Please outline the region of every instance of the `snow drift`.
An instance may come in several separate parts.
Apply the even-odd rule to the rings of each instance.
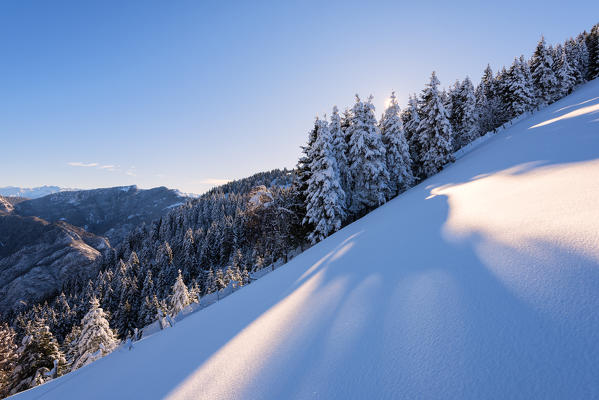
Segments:
[[[133,398],[204,399],[365,398],[599,398],[599,166],[599,79],[580,87],[575,93],[494,136],[437,175],[308,250],[284,266],[212,306],[186,318],[171,329],[138,342],[132,351],[123,349],[77,371],[16,396],[20,399]]]

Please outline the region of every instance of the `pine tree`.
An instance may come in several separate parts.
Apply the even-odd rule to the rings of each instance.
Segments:
[[[543,105],[545,104],[549,104],[554,100],[558,85],[557,79],[552,68],[553,62],[550,52],[545,43],[544,37],[541,38],[531,59],[530,64],[531,73],[537,99],[537,104]]]
[[[188,305],[191,303],[188,290],[184,282],[181,274],[181,270],[178,270],[178,275],[176,279],[175,283],[172,287],[172,293],[169,300],[169,307],[170,313],[173,317],[175,316]]]
[[[83,300],[88,303],[93,298],[97,297],[98,295],[93,283],[90,279],[88,282],[83,294]],[[121,259],[119,261],[120,264],[124,264]]]
[[[226,288],[227,284],[222,270],[220,268],[216,270],[215,279],[216,290],[219,291],[225,288]]]
[[[388,172],[386,168],[386,156],[379,129],[378,129],[371,97],[367,102],[362,102],[356,94],[356,102],[352,110],[352,120],[348,132],[350,138],[349,145],[349,170],[351,177],[351,202],[350,211],[355,215],[359,215],[384,203],[388,189]]]
[[[559,42],[558,44],[554,46],[550,45],[548,47],[549,54],[551,55],[551,59],[553,60],[552,68],[556,77],[559,69],[561,57],[563,49],[563,47]]]
[[[137,325],[139,315],[140,301],[140,292],[137,277],[133,271],[131,265],[128,261],[127,263],[121,263],[116,279],[119,287],[120,295],[118,307],[112,316],[113,325],[121,337],[126,337],[132,334]]]
[[[347,187],[343,188],[346,194],[346,198],[347,208],[351,203],[351,189],[352,185],[351,180],[351,174],[349,171],[350,162],[349,159],[349,146],[351,133],[351,129],[350,129],[353,117],[351,109],[346,107],[341,117],[341,123],[340,123],[342,132],[345,139],[345,160],[346,164],[345,173],[346,186]]]
[[[52,330],[56,337],[57,341],[62,342],[75,322],[75,314],[71,308],[64,293],[65,292],[61,292],[54,302],[53,308],[56,314],[56,318],[58,322]]]
[[[144,326],[154,321],[157,311],[154,306],[152,299],[155,294],[155,291],[153,279],[152,280],[153,275],[151,270],[148,270],[145,277],[142,287],[141,294],[141,299],[138,316],[139,326]]]
[[[339,229],[345,216],[345,194],[341,186],[339,172],[336,159],[336,153],[332,143],[334,139],[331,134],[326,121],[317,119],[318,135],[311,149],[310,157],[312,161],[310,167],[312,175],[308,183],[305,221],[314,226],[314,230],[309,234],[308,239],[313,243],[320,241]]]
[[[308,181],[310,180],[311,174],[310,166],[312,161],[310,157],[312,146],[316,140],[318,127],[315,122],[313,129],[311,129],[308,135],[308,140],[306,145],[301,147],[302,151],[302,155],[298,161],[296,168],[295,178],[293,184],[296,192],[298,193],[301,205],[299,211],[304,216],[306,212],[305,207],[307,195]],[[303,233],[307,234],[313,230],[313,227],[306,223],[301,226]]]
[[[582,79],[580,83],[587,81],[589,74],[589,55],[588,48],[586,42],[586,36],[582,33],[575,38],[578,51],[577,53],[578,59],[578,65]]]
[[[348,144],[344,130],[342,126],[342,122],[337,106],[333,106],[333,112],[330,119],[329,128],[330,134],[332,138],[332,144],[336,162],[338,167],[341,187],[345,193],[349,187],[349,179],[347,175],[348,167],[347,155],[348,151]]]
[[[166,240],[163,243],[159,245],[155,261],[157,270],[159,271],[157,277],[157,286],[160,296],[164,296],[168,293],[168,288],[172,285],[176,278],[176,269],[173,263],[174,256],[170,245]]]
[[[451,119],[453,104],[453,98],[452,93],[449,93],[445,88],[439,92],[439,96],[444,107],[451,125]],[[459,89],[459,83],[457,80],[456,83]]]
[[[225,268],[224,277],[225,287],[229,286],[234,280],[234,275],[233,270],[230,265]]]
[[[235,254],[233,256],[232,263],[234,267],[241,269],[245,267],[244,262],[244,258],[242,253],[240,249],[236,249],[233,254]]]
[[[156,311],[156,315],[153,319],[159,319],[161,315],[165,314],[167,310],[167,307],[164,301],[159,301],[157,296],[155,295],[154,295],[151,300],[153,309]]]
[[[77,324],[72,327],[70,332],[66,335],[61,347],[62,352],[65,356],[66,361],[66,365],[69,371],[73,371],[73,364],[76,360],[78,356],[77,343],[81,335],[81,326]]]
[[[564,49],[569,66],[572,68],[572,75],[574,79],[576,86],[584,82],[584,76],[582,73],[581,64],[581,59],[579,53],[580,49],[577,43],[574,39],[570,38],[565,42]]]
[[[101,294],[102,303],[107,310],[113,310],[118,307],[118,303],[120,299],[120,293],[118,297],[115,291],[117,282],[115,282],[115,275],[113,271],[109,269],[105,271],[100,278]],[[77,314],[75,319],[78,323],[82,319],[84,315],[87,310],[81,310]],[[83,303],[86,309],[89,302]]]
[[[588,52],[588,81],[599,77],[599,23],[593,27],[589,33],[586,38],[586,45]]]
[[[452,94],[452,117],[453,121],[452,126],[452,130],[454,133],[454,150],[458,150],[475,139],[478,135],[478,124],[476,108],[476,98],[473,85],[470,79],[467,77],[460,83],[457,81]]]
[[[15,331],[5,323],[0,323],[0,398],[8,397],[9,393],[8,389],[11,382],[10,379],[16,366],[17,358],[18,360],[17,347],[15,341]]]
[[[117,347],[118,343],[115,332],[110,328],[107,315],[100,306],[97,298],[92,298],[89,310],[81,322],[81,334],[75,344],[75,360],[72,366],[73,370],[88,364],[110,353]]]
[[[499,117],[501,106],[501,102],[497,90],[494,76],[490,65],[487,65],[483,73],[480,84],[477,86],[475,94],[476,98],[477,119],[479,127],[479,135],[483,135],[495,129],[500,126]]]
[[[414,178],[421,176],[422,165],[420,161],[421,146],[418,137],[418,131],[417,131],[420,120],[418,105],[418,101],[415,95],[411,95],[409,98],[408,104],[405,110],[401,113],[401,117],[404,129],[406,140],[408,144],[410,155],[412,171],[411,172]]]
[[[507,74],[508,106],[509,120],[524,113],[531,111],[535,105],[535,97],[532,86],[528,69],[528,65],[524,62],[522,58],[516,58],[514,61]]]
[[[151,297],[146,295],[142,300],[142,307],[141,305],[139,320],[142,327],[151,323],[155,321],[157,312],[156,304],[152,299],[156,296],[154,295]]]
[[[250,274],[247,268],[244,268],[242,271],[241,275],[242,281],[242,285],[244,286],[251,283],[251,279]]]
[[[564,48],[560,58],[558,73],[557,71],[557,78],[559,83],[558,96],[560,98],[565,96],[571,93],[574,88],[576,84],[576,70],[569,65],[567,54]]]
[[[147,297],[151,299],[155,292],[154,284],[153,279],[153,275],[151,270],[149,270],[146,274],[142,287],[141,294],[142,299]]]
[[[193,279],[189,288],[189,296],[190,302],[197,303],[200,301],[201,295],[201,291],[199,283],[195,278],[194,281]]]
[[[140,262],[136,252],[132,251],[127,262],[130,267],[130,273],[132,276],[136,276],[140,273],[141,267]]]
[[[214,292],[217,290],[216,285],[216,281],[213,269],[211,267],[206,274],[206,276],[204,279],[204,295],[206,295]]]
[[[389,198],[393,197],[410,187],[413,183],[414,179],[412,172],[411,160],[408,143],[406,139],[400,114],[400,109],[394,92],[392,92],[388,106],[383,115],[380,124],[383,145],[385,146],[386,156],[386,164],[389,175]]]
[[[534,104],[534,85],[531,72],[530,69],[529,61],[523,56],[525,55],[521,55],[519,59],[519,63],[521,72],[523,76],[529,91],[533,99],[533,106]]]
[[[195,260],[195,244],[193,232],[192,228],[188,228],[185,233],[184,237],[183,242],[184,263],[189,267],[191,267]]]
[[[461,127],[461,136],[467,143],[471,142],[478,137],[478,124],[476,108],[476,99],[474,87],[469,77],[466,77],[462,84],[461,88],[462,110],[462,116],[460,125]]]
[[[300,190],[303,194],[307,189],[307,183],[310,179],[311,175],[310,165],[312,161],[310,157],[311,149],[313,145],[316,140],[318,131],[318,125],[315,123],[313,128],[309,132],[307,144],[301,147],[303,156],[299,158],[298,164],[296,168],[298,171],[298,176],[300,180]]]
[[[65,359],[56,340],[52,334],[49,328],[43,319],[37,317],[32,321],[28,321],[25,330],[25,335],[22,341],[22,344],[18,351],[17,367],[14,369],[10,379],[11,383],[10,392],[12,394],[31,388],[62,374],[66,363]]]
[[[240,265],[234,265],[232,269],[233,272],[232,279],[234,283],[234,287],[237,288],[242,287],[244,284],[242,276],[242,272],[239,266]]]
[[[430,176],[440,171],[446,163],[453,161],[452,148],[453,133],[449,122],[447,113],[442,103],[438,90],[439,81],[436,76],[435,72],[433,72],[430,80],[422,94],[422,118],[418,127],[418,135],[421,147],[421,158],[423,165],[423,172],[426,177]]]
[[[448,90],[446,95],[447,99],[445,99],[441,96],[444,106],[448,115],[448,119],[449,121],[455,136],[454,139],[454,146],[456,146],[456,143],[459,137],[460,126],[459,122],[461,115],[461,100],[460,96],[461,90],[461,83],[457,80]]]
[[[504,67],[502,67],[497,74],[495,78],[495,85],[499,107],[496,110],[497,122],[499,126],[507,122],[511,119],[510,111],[511,93],[510,82],[508,70]]]

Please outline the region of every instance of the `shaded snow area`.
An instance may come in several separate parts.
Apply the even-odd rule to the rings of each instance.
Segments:
[[[586,399],[599,397],[599,79],[580,87],[575,93],[498,133],[438,174],[294,258],[291,262],[205,309],[190,315],[169,329],[136,343],[132,351],[121,349],[88,366],[17,396],[21,399],[159,399],[311,399]]]

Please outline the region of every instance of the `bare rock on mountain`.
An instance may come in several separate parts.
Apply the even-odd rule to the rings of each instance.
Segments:
[[[23,217],[16,215],[2,215],[0,219],[0,312],[4,313],[16,308],[21,304],[31,304],[59,292],[65,282],[76,279],[88,279],[97,273],[99,262],[103,251],[110,248],[109,242],[105,239],[63,222],[51,223],[37,217]]]
[[[1,196],[0,197],[0,215],[3,215],[10,214],[14,209],[13,205],[8,200]]]

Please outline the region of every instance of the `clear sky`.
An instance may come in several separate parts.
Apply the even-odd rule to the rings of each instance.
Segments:
[[[355,93],[374,96],[378,114],[391,90],[396,90],[403,105],[410,92],[419,92],[434,68],[444,86],[468,75],[477,82],[487,62],[495,70],[521,54],[530,55],[541,33],[553,44],[599,23],[599,1],[536,1],[452,2],[412,1],[369,2],[253,1],[37,1],[7,0],[0,3],[0,186],[32,187],[46,184],[67,187],[88,188],[135,184],[141,187],[166,186],[197,194],[224,180],[241,178],[263,170],[294,166],[315,116],[329,113],[335,103],[341,109],[352,104]]]

